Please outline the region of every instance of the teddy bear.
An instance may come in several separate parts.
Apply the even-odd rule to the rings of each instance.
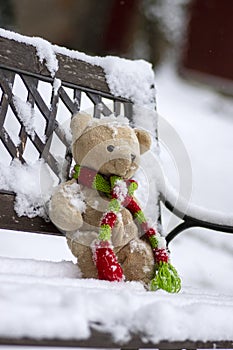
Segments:
[[[97,278],[112,281],[139,281],[146,285],[150,284],[152,290],[160,288],[173,292],[180,290],[180,280],[176,271],[170,263],[169,256],[165,240],[154,228],[150,226],[134,194],[138,185],[132,178],[139,166],[141,156],[151,148],[151,137],[147,131],[133,128],[130,126],[127,118],[114,116],[97,119],[85,113],[78,112],[72,119],[70,125],[72,136],[72,153],[75,164],[71,179],[57,186],[51,198],[49,208],[49,215],[51,220],[61,231],[65,232],[68,245],[73,254],[77,259],[83,278]]]

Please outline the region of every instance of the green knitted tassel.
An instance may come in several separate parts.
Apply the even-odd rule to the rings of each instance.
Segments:
[[[158,267],[156,273],[155,277],[151,280],[150,285],[150,291],[154,291],[158,289],[163,289],[168,292],[171,293],[177,293],[180,291],[181,287],[181,281],[175,268],[168,262],[160,262]]]

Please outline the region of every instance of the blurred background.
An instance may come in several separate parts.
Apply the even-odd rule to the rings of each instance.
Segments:
[[[157,68],[166,57],[171,56],[176,60],[179,71],[183,76],[202,81],[227,93],[232,93],[233,67],[233,48],[231,43],[233,32],[233,1],[229,0],[104,0],[97,1],[88,0],[0,0],[0,27],[16,31],[22,34],[32,36],[40,36],[53,43],[94,55],[115,55],[132,59],[143,58],[151,62]]]

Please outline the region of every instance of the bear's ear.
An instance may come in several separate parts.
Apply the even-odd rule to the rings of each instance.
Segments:
[[[75,115],[74,115],[71,121],[70,126],[72,135],[72,139],[73,143],[82,135],[84,131],[90,123],[93,118],[89,115],[85,113],[81,112],[79,112]]]
[[[151,146],[151,138],[148,132],[144,130],[140,129],[134,129],[136,135],[138,139],[140,146],[140,154],[142,154],[149,150]]]

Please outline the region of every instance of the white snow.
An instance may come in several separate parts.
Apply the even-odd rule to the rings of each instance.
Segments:
[[[102,67],[106,74],[106,79],[111,92],[115,96],[119,96],[130,99],[134,102],[140,105],[146,105],[150,108],[154,106],[154,90],[150,88],[154,83],[154,73],[151,64],[143,60],[136,60],[134,61],[112,56],[103,57],[89,56],[83,53],[54,45],[41,38],[24,36],[13,32],[0,29],[0,36],[26,44],[36,46],[37,54],[41,63],[44,61],[46,66],[51,74],[54,78],[59,67],[58,66],[58,62],[55,54],[61,54]],[[67,67],[67,69],[72,69],[71,67]]]
[[[133,118],[135,125],[135,127],[144,129],[150,132],[153,137],[154,139],[156,135],[156,134],[158,119],[158,115],[154,108],[148,108],[148,106],[141,106],[137,104],[133,106]],[[155,141],[154,149],[157,145]]]
[[[190,202],[190,198],[186,198],[182,197],[176,189],[172,186],[167,177],[164,174],[162,179],[157,178],[156,181],[160,192],[165,194],[165,198],[178,210],[186,215],[190,216],[194,218],[216,224],[229,226],[233,226],[233,217],[232,213],[226,213],[223,211],[212,210],[203,206],[194,204],[195,203]],[[165,179],[165,184],[162,183]]]
[[[37,51],[37,54],[41,63],[45,62],[45,64],[51,74],[53,77],[58,69],[58,61],[57,61],[55,53],[51,44],[47,41],[41,38],[37,37],[29,37],[21,35],[17,33],[0,28],[0,36],[26,44],[35,46]]]
[[[200,289],[186,287],[179,295],[171,295],[164,292],[146,292],[141,284],[136,282],[124,283],[78,279],[78,270],[76,266],[66,262],[52,263],[29,260],[6,259],[0,258],[0,290],[1,294],[0,305],[0,336],[14,337],[21,336],[40,338],[77,339],[85,339],[89,337],[91,325],[98,324],[98,331],[110,332],[115,340],[124,343],[134,334],[142,334],[143,341],[178,340],[232,340],[233,332],[233,300],[232,295],[221,295],[221,300],[219,293],[213,292],[207,293]]]
[[[57,95],[58,93],[58,91],[62,83],[62,81],[60,80],[61,79],[55,78],[53,83],[54,95]]]
[[[37,216],[47,217],[46,210],[46,204],[49,199],[52,192],[53,180],[46,165],[42,159],[37,161],[32,164],[21,164],[20,160],[15,159],[9,166],[6,166],[2,163],[0,163],[0,188],[6,190],[15,192],[16,196],[14,208],[18,216],[22,216],[25,215],[31,218]]]
[[[140,105],[141,106],[148,106],[148,108],[153,108],[155,104],[154,97],[154,91],[151,87],[154,83],[154,75],[151,64],[143,60],[132,61],[120,58],[114,57],[107,57],[102,59],[102,66],[105,70],[107,82],[113,95],[127,98]],[[143,80],[140,78],[143,77]]]
[[[5,132],[5,141],[7,141],[9,136],[10,138],[16,146],[18,146],[20,142],[20,139],[17,132],[17,120],[16,122],[14,118],[12,121],[12,118],[13,112],[9,109],[8,117],[4,124],[5,129],[8,134],[8,136]],[[19,129],[19,126],[18,127]]]
[[[77,264],[75,264],[70,261],[61,261],[57,262],[47,261],[34,260],[30,259],[16,259],[1,257],[0,260],[1,261],[0,268],[0,273],[1,277],[5,276],[6,277],[10,275],[26,277],[41,278],[47,277],[45,278],[72,278],[76,279],[81,277],[81,273],[79,269]]]
[[[32,136],[33,139],[35,135],[35,115],[34,110],[29,102],[25,102],[18,97],[16,96],[13,97],[13,102],[14,104],[19,117],[25,127],[27,133]]]

